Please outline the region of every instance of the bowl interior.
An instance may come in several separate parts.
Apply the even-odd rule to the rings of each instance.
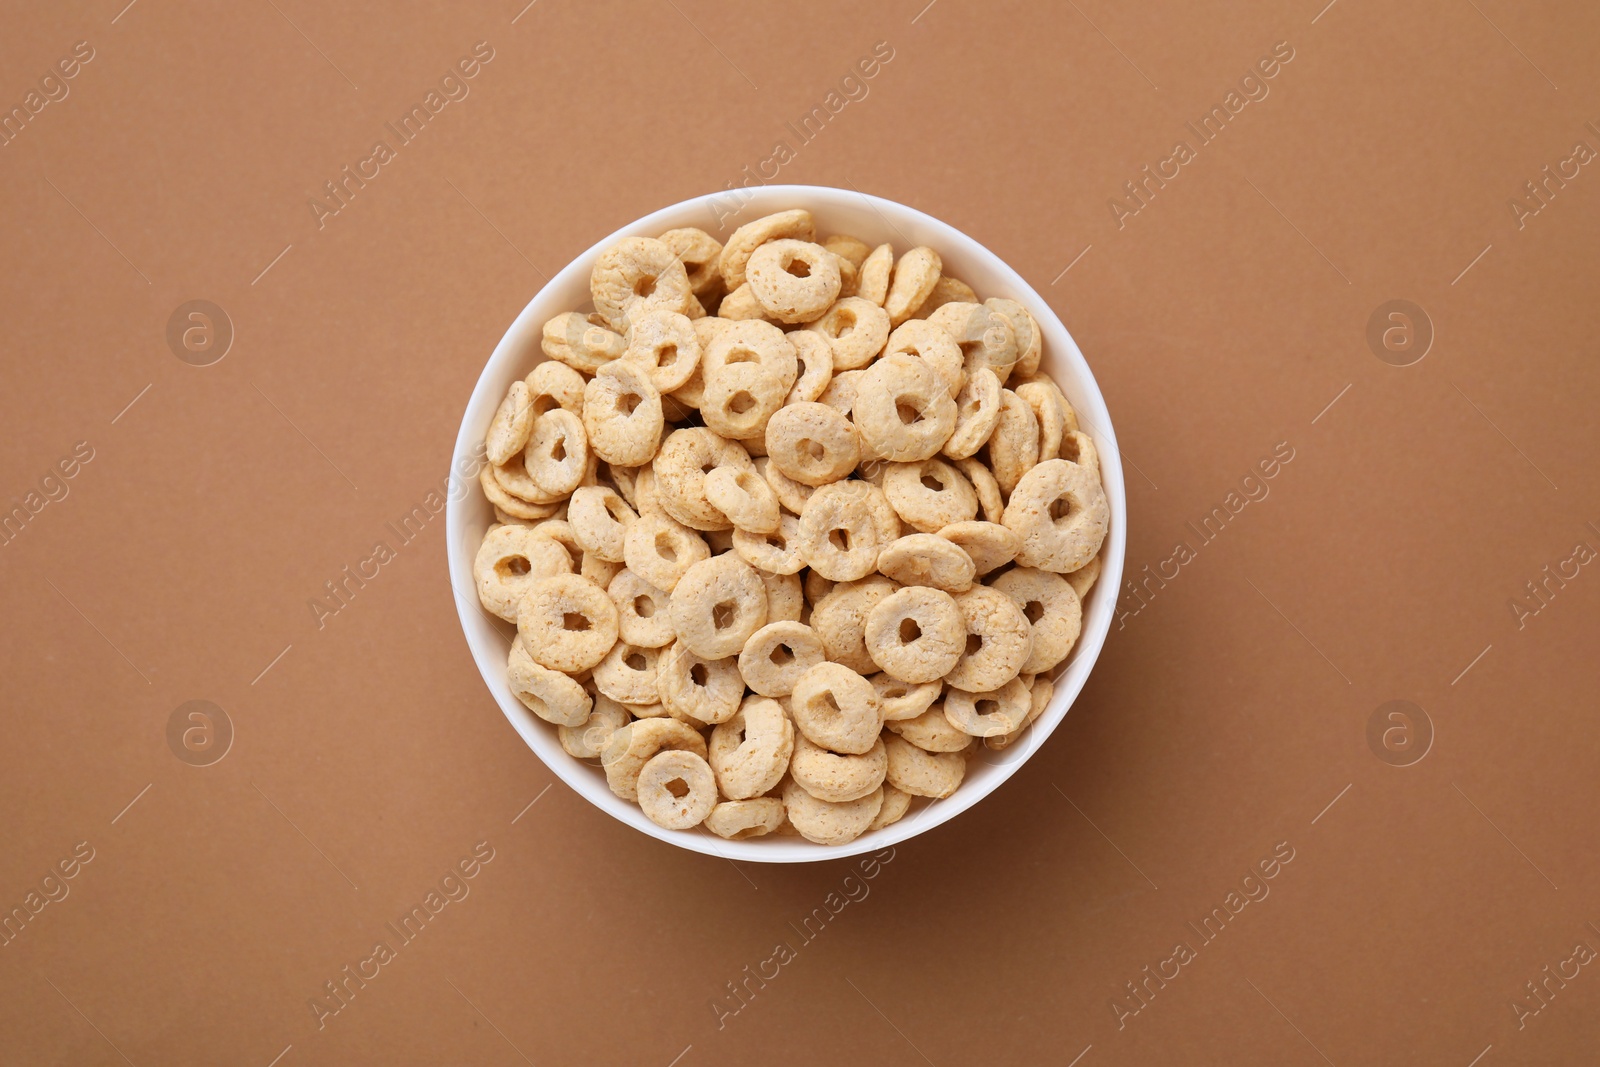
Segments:
[[[990,793],[1048,738],[1082,688],[1109,632],[1124,563],[1126,507],[1123,473],[1109,414],[1089,367],[1068,331],[1044,300],[1012,269],[972,238],[913,208],[853,191],[811,186],[769,186],[694,198],[656,212],[618,230],[575,259],[532,298],[496,346],[467,405],[455,447],[446,528],[449,570],[458,611],[471,652],[490,692],[522,739],[561,779],[607,813],[653,837],[708,855],[757,862],[801,862],[840,858],[887,847],[952,818]],[[981,297],[1008,297],[1032,311],[1044,335],[1041,369],[1060,385],[1099,450],[1103,483],[1113,518],[1102,552],[1102,574],[1085,600],[1081,635],[1067,662],[1056,669],[1056,688],[1050,705],[1018,741],[998,752],[982,748],[969,764],[965,781],[952,797],[937,801],[917,800],[902,820],[841,846],[820,846],[799,838],[773,836],[740,841],[723,840],[703,828],[677,832],[657,826],[635,805],[613,795],[597,762],[575,760],[561,748],[554,728],[536,717],[512,695],[505,680],[506,660],[516,628],[484,611],[478,602],[472,572],[474,553],[495,515],[477,485],[485,431],[509,385],[544,359],[539,343],[543,322],[559,313],[589,307],[589,269],[600,251],[625,235],[653,236],[675,227],[696,226],[725,241],[735,227],[769,213],[797,206],[811,209],[821,234],[849,233],[873,245],[889,241],[898,252],[923,244],[939,252],[947,273],[968,282]]]

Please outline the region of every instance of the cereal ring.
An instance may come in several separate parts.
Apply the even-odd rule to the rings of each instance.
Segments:
[[[640,363],[618,360],[601,368],[585,386],[582,425],[596,454],[609,463],[636,465],[646,462],[657,452],[664,426],[664,415],[661,397],[647,370]],[[541,422],[557,414],[551,413],[541,417]]]
[[[705,820],[705,827],[722,838],[733,840],[741,840],[765,835],[777,829],[784,819],[784,811],[781,799],[772,797],[758,797],[753,799],[719,802]]]
[[[828,405],[840,413],[848,417],[853,409],[860,379],[865,372],[861,370],[850,370],[834,373],[828,386],[818,398],[818,402]]]
[[[581,484],[589,463],[589,446],[583,423],[576,415],[563,409],[556,409],[538,417],[523,456],[523,464],[534,485],[543,493],[559,497],[568,495]]]
[[[886,778],[889,784],[908,794],[938,798],[948,797],[958,788],[965,775],[966,761],[959,752],[929,753],[897,737],[886,739],[888,762]]]
[[[792,388],[798,376],[798,357],[794,344],[773,324],[756,320],[742,320],[722,329],[703,350],[701,364],[704,381],[709,386],[718,374],[728,367],[751,363],[759,364],[782,383],[782,397]]]
[[[957,397],[965,380],[962,352],[946,331],[921,319],[910,319],[897,326],[889,336],[883,355],[903,354],[921,358],[937,371],[947,384],[952,397]]]
[[[519,636],[532,658],[542,666],[555,670],[575,673],[590,669],[602,661],[617,639],[618,617],[616,607],[602,589],[582,577],[568,574],[541,579],[523,598],[518,617]]]
[[[507,525],[496,528],[485,535],[474,558],[473,571],[479,599],[484,609],[506,621],[515,622],[521,599],[539,580],[558,574],[571,573],[571,559],[560,546],[537,536],[532,526]]]
[[[987,466],[977,458],[969,458],[957,460],[957,467],[974,488],[985,521],[998,524],[1002,519],[1005,505],[1001,493],[999,484]]]
[[[679,639],[657,659],[657,690],[664,707],[675,717],[692,716],[700,723],[724,722],[736,712],[744,693],[744,684],[734,657],[712,660],[698,657]]]
[[[777,496],[781,506],[797,516],[802,513],[806,502],[815,491],[815,487],[793,480],[772,464],[769,457],[764,457],[757,465],[758,472],[762,475]]]
[[[820,245],[791,239],[780,239],[760,245],[751,255],[747,264],[747,279],[752,293],[768,315],[786,323],[809,322],[821,316],[839,296],[842,281],[837,259]]]
[[[949,592],[926,586],[913,586],[900,589],[882,600],[870,612],[866,621],[865,642],[868,653],[876,665],[891,676],[913,683],[931,682],[944,677],[962,655],[965,645],[966,629],[962,615]]]
[[[953,302],[944,305],[930,315],[928,321],[946,330],[962,350],[965,368],[969,374],[979,366],[988,366],[1002,384],[1006,383],[1018,358],[1017,337],[1009,320],[999,312],[980,304],[964,302]]]
[[[748,282],[729,293],[719,304],[718,313],[721,318],[736,321],[762,321],[770,324],[766,310],[760,303]]]
[[[1001,737],[1023,727],[1031,706],[1031,698],[1028,685],[1018,676],[996,691],[975,693],[953,688],[946,695],[943,707],[945,716],[954,727],[966,734],[980,738]]]
[[[1015,391],[1018,397],[1028,404],[1034,413],[1040,428],[1039,460],[1059,458],[1065,426],[1065,400],[1059,389],[1049,382],[1032,381],[1016,385]]]
[[[777,702],[766,698],[752,697],[745,700],[735,714],[712,730],[708,759],[723,795],[732,800],[752,798],[768,792],[779,783],[787,770],[795,740],[795,726]]]
[[[803,209],[791,209],[759,218],[736,229],[724,246],[720,261],[720,272],[724,282],[730,292],[745,283],[747,264],[757,248],[770,241],[787,238],[810,242],[815,239],[815,224],[810,212]]]
[[[822,336],[829,341],[834,372],[865,367],[883,348],[889,335],[889,319],[887,313],[875,303],[858,297],[847,297],[839,300],[821,317],[805,328]]]
[[[688,569],[674,588],[670,604],[671,617],[679,642],[704,659],[717,659],[738,654],[752,634],[767,622],[765,588],[753,569],[735,553],[726,553],[696,563]]]
[[[710,551],[703,539],[694,532],[667,517],[646,515],[629,525],[624,543],[624,561],[628,568],[647,583],[664,592],[671,593],[685,573],[694,565],[709,558]]]
[[[602,588],[606,588],[623,567],[623,563],[605,560],[589,552],[584,552],[578,571],[581,576],[593,582]]]
[[[1003,315],[1011,325],[1016,340],[1017,356],[1013,373],[1021,377],[1027,377],[1036,373],[1042,356],[1042,336],[1038,326],[1030,312],[1018,302],[1004,298],[989,298],[983,302],[984,306]]]
[[[895,354],[878,360],[867,370],[859,385],[853,411],[857,428],[875,453],[895,462],[921,461],[937,454],[955,428],[956,406],[942,378],[929,364],[916,357]]]
[[[548,359],[537,364],[524,380],[529,392],[529,402],[534,418],[558,407],[581,415],[585,377],[571,366],[554,359]]]
[[[881,708],[875,689],[864,677],[840,663],[824,662],[810,667],[795,684],[790,703],[795,724],[801,733],[820,746],[840,753],[863,754],[871,749],[883,727]]]
[[[573,726],[585,721],[589,716],[591,704],[590,696],[579,683],[558,670],[549,669],[535,662],[520,639],[513,642],[508,659],[507,685],[518,700],[543,720],[559,725]]]
[[[822,486],[846,477],[860,461],[860,439],[855,428],[846,417],[834,408],[822,403],[789,403],[772,416],[766,429],[770,461],[785,476],[809,486]]]
[[[820,638],[811,627],[794,621],[770,622],[754,633],[745,643],[738,659],[740,673],[749,688],[760,695],[769,697],[788,696],[801,675],[811,667],[825,660],[826,654]]]
[[[495,480],[504,491],[513,496],[531,503],[552,504],[559,502],[565,494],[546,492],[534,481],[526,465],[527,448],[506,464],[489,467]],[[558,411],[557,415],[571,414]],[[535,420],[535,429],[537,432],[537,420]]]
[[[871,251],[871,246],[858,238],[848,235],[831,235],[822,242],[824,248],[851,263],[858,270]]]
[[[881,702],[885,724],[916,718],[926,712],[943,691],[942,680],[914,685],[892,677],[886,673],[881,672],[869,678]]]
[[[805,604],[801,581],[796,574],[765,572],[758,568],[758,573],[767,591],[769,608],[768,613],[769,623],[799,621]]]
[[[1074,571],[1088,563],[1098,552],[1106,536],[1110,518],[1109,502],[1098,480],[1084,467],[1061,458],[1044,462],[1028,472],[1014,489],[1002,521],[1022,540],[1016,559],[1021,565],[1059,573]]]
[[[669,717],[654,717],[635,720],[615,732],[601,755],[602,765],[612,792],[624,800],[637,801],[640,774],[650,759],[663,750],[687,751],[704,758],[708,755],[705,739],[694,729]]]
[[[928,459],[914,463],[890,463],[884,475],[882,487],[886,497],[900,518],[919,531],[932,533],[954,523],[973,519],[977,512],[978,502],[974,488],[954,466],[937,459]]]
[[[984,739],[985,746],[994,750],[1002,749],[1017,740],[1027,728],[1033,724],[1047,707],[1054,691],[1054,683],[1049,677],[1041,675],[1033,679],[1029,687],[1030,697],[1030,708],[1021,727],[1006,734]]]
[[[883,787],[884,798],[879,813],[868,827],[868,831],[880,829],[900,820],[909,808],[911,795],[885,783]]]
[[[542,328],[541,349],[546,356],[563,364],[576,371],[592,374],[607,362],[622,356],[626,348],[626,342],[620,334],[600,324],[592,323],[583,312],[568,312],[556,316],[546,322]],[[530,389],[534,389],[534,383],[529,380]]]
[[[636,785],[638,803],[646,816],[662,827],[674,830],[686,830],[703,822],[716,805],[718,797],[714,776],[705,758],[691,752],[670,750],[660,752],[647,761],[639,774]]]
[[[970,521],[953,524],[939,531],[939,535],[964,550],[974,563],[976,575],[984,575],[1012,561],[1021,547],[1021,537],[1001,524],[982,521]]]
[[[869,794],[882,784],[887,768],[887,755],[882,739],[877,740],[865,754],[853,755],[838,754],[816,745],[803,735],[797,737],[789,768],[792,779],[815,798],[833,803],[847,803]]]
[[[971,587],[976,574],[975,564],[966,551],[946,538],[933,534],[919,533],[900,538],[886,546],[880,553],[878,563],[879,572],[904,586],[927,586],[953,593],[960,593]]]
[[[1038,422],[1028,404],[1009,389],[1002,389],[1000,411],[995,429],[986,446],[990,468],[1001,492],[1008,497],[1020,479],[1039,462],[1040,431]]]
[[[820,574],[808,569],[803,582],[803,591],[808,604],[817,605],[831,592],[836,588],[837,584],[824,578]],[[870,659],[866,658],[863,644],[861,653],[863,662],[870,664]],[[843,583],[853,586],[859,583]],[[863,584],[871,579],[862,579]],[[894,583],[889,583],[892,590]]]
[[[634,321],[651,311],[662,309],[681,313],[686,309],[690,290],[685,266],[669,246],[654,238],[628,237],[599,254],[591,274],[590,289],[594,307],[612,329],[625,333]]]
[[[1075,463],[1085,468],[1097,484],[1100,480],[1100,472],[1098,450],[1089,436],[1078,430],[1064,432],[1060,445],[1059,458]]]
[[[736,442],[730,441],[703,427],[689,427],[676,430],[667,436],[651,465],[656,498],[668,515],[683,525],[704,531],[732,528],[731,522],[705,498],[704,476],[719,465],[753,470],[754,466],[747,452]]]
[[[847,259],[830,253],[830,255],[840,272],[841,282],[839,297],[847,297],[856,295],[859,279],[859,272],[857,267]]]
[[[789,386],[767,368],[755,363],[740,363],[722,368],[713,375],[708,373],[700,412],[707,428],[728,439],[762,441],[769,419],[782,407]]]
[[[527,384],[521,380],[513,382],[491,421],[485,440],[486,456],[491,464],[504,464],[525,447],[531,430],[533,419]]]
[[[597,690],[604,695],[621,703],[634,704],[648,704],[657,701],[657,647],[631,646],[619,640],[593,670],[592,679]]]
[[[917,747],[930,752],[959,752],[967,748],[971,742],[971,736],[957,728],[945,715],[941,705],[935,704],[919,716],[885,724],[889,731],[900,736]]]
[[[965,283],[957,279],[942,275],[927,298],[914,314],[913,319],[926,319],[935,311],[946,304],[954,302],[977,302],[977,295],[973,289]]]
[[[866,620],[873,608],[898,588],[893,582],[878,575],[872,575],[859,581],[839,584],[821,596],[812,599],[813,608],[810,623],[822,639],[830,659],[863,674],[874,673],[878,668],[868,653],[865,642]]]
[[[869,494],[881,492],[863,481],[839,481],[818,488],[805,505],[800,517],[799,530],[800,552],[807,565],[827,579],[834,581],[852,581],[868,575],[875,569],[879,551],[885,540],[881,533],[881,520],[875,513]]]
[[[999,380],[988,367],[979,367],[966,377],[961,389],[956,395],[957,415],[955,427],[942,449],[944,455],[953,459],[965,459],[977,453],[989,440],[999,419],[1002,391]]]
[[[699,366],[701,346],[690,319],[676,312],[657,310],[646,314],[634,323],[622,360],[638,365],[648,373],[651,382],[660,393],[669,393],[685,385]]]
[[[614,734],[629,722],[629,714],[622,705],[604,696],[599,696],[594,702],[592,711],[583,722],[571,726],[561,725],[557,731],[559,740],[564,750],[570,755],[579,759],[597,759],[605,749]]]
[[[993,581],[992,587],[1008,595],[1020,606],[1031,625],[1032,651],[1020,670],[1027,674],[1038,674],[1051,670],[1066,658],[1079,636],[1082,622],[1081,602],[1072,586],[1060,574],[1020,566],[1009,571]]]
[[[634,505],[639,517],[651,515],[667,517],[665,509],[661,506],[657,492],[654,468],[652,463],[638,467],[634,482]]]
[[[931,248],[920,246],[903,254],[895,265],[892,280],[882,305],[889,315],[892,326],[898,326],[911,317],[932,292],[940,276],[942,261],[938,253]]]
[[[783,512],[779,517],[779,527],[773,532],[762,534],[736,528],[732,535],[732,549],[760,573],[764,580],[769,576],[792,576],[805,566],[800,543],[800,520],[795,516]]]
[[[497,512],[506,514],[510,518],[520,521],[536,520],[548,517],[556,511],[555,503],[539,504],[523,500],[509,493],[501,484],[496,473],[500,468],[485,463],[479,473],[480,487]]]
[[[796,351],[800,372],[786,397],[785,404],[794,404],[815,401],[824,392],[831,381],[833,372],[832,350],[828,340],[819,334],[808,330],[798,330],[786,335]]]
[[[619,611],[619,641],[641,647],[659,648],[671,643],[676,636],[671,624],[669,606],[671,597],[668,593],[653,586],[630,569],[623,569],[608,583],[607,591]]]
[[[847,803],[837,804],[815,798],[792,779],[783,791],[783,803],[788,820],[801,835],[814,843],[826,845],[842,845],[854,840],[867,830],[880,811],[883,801],[883,792],[880,787],[863,797]]]
[[[997,689],[1016,677],[1031,652],[1031,627],[1021,608],[1006,593],[981,585],[976,586],[954,598],[964,618],[967,635],[966,651],[945,679],[948,685],[972,692],[985,692]]]
[[[693,226],[669,230],[657,238],[670,249],[684,266],[691,292],[697,296],[715,291],[721,287],[720,260],[723,246],[706,232]]]
[[[779,502],[775,494],[765,480],[756,471],[730,467],[719,467],[706,474],[705,481],[707,499],[732,521],[736,530],[742,530],[757,534],[770,534],[779,529]]]
[[[1101,557],[1097,554],[1094,558],[1076,570],[1065,574],[1064,578],[1078,595],[1080,602],[1085,598],[1099,576],[1101,568]]]
[[[626,529],[638,517],[615,490],[597,485],[580,487],[574,491],[569,504],[569,513],[573,534],[586,553],[591,553],[603,560],[620,564],[624,559]]]
[[[534,536],[553,542],[559,546],[566,552],[574,570],[581,565],[584,549],[578,541],[570,523],[562,519],[551,519],[537,523],[533,528]]]
[[[887,243],[878,246],[869,253],[858,269],[858,296],[876,306],[883,306],[889,289],[894,260],[893,247]]]

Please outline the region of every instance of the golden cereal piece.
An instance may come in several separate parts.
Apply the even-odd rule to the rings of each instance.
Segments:
[[[841,753],[862,754],[871,749],[883,727],[881,705],[874,688],[864,677],[840,663],[824,662],[810,667],[795,684],[790,701],[793,718],[799,731],[819,746]]]
[[[985,692],[998,689],[1017,676],[1031,652],[1032,640],[1031,627],[1021,607],[1003,592],[980,584],[954,598],[964,619],[967,636],[966,651],[945,679],[949,686],[975,692]]]
[[[994,431],[987,444],[989,466],[1002,493],[1008,498],[1020,479],[1039,463],[1039,424],[1028,404],[1009,389],[1002,389],[999,414]]]
[[[1018,302],[1003,298],[991,298],[983,302],[985,307],[998,312],[1007,319],[1012,328],[1016,343],[1017,354],[1013,372],[1020,377],[1029,377],[1037,372],[1042,357],[1042,334],[1032,314]]]
[[[911,317],[932,292],[940,276],[942,261],[938,253],[931,248],[919,246],[902,255],[894,267],[892,280],[883,302],[892,326],[898,326]]]
[[[923,713],[914,717],[886,723],[887,730],[899,736],[917,747],[930,752],[961,752],[970,745],[972,738],[953,724],[945,715],[941,704],[933,704]]]
[[[585,314],[577,312],[568,312],[556,316],[546,322],[542,330],[541,348],[545,355],[577,371],[592,374],[608,362],[622,356],[627,348],[623,336],[601,324],[591,323]]]
[[[868,831],[877,830],[898,821],[904,816],[911,802],[911,795],[900,790],[885,782],[883,789],[884,798],[879,813],[868,827]]]
[[[705,475],[706,498],[731,520],[735,529],[757,534],[771,534],[779,530],[779,502],[776,495],[763,477],[757,471],[730,467],[717,467]]]
[[[905,586],[927,586],[953,593],[963,592],[970,588],[975,578],[975,564],[966,551],[946,538],[935,534],[919,533],[899,538],[880,551],[878,563],[879,572]]]
[[[556,503],[539,504],[523,500],[509,493],[500,483],[496,474],[497,468],[486,463],[479,472],[480,485],[486,497],[496,509],[497,514],[505,514],[508,518],[521,522],[546,518],[555,513],[557,507]]]
[[[750,636],[739,655],[739,669],[747,687],[760,695],[770,697],[789,696],[801,676],[811,667],[826,660],[826,653],[820,638],[810,626],[794,621],[769,622]]]
[[[866,617],[877,604],[898,588],[895,583],[880,575],[870,575],[860,581],[839,583],[828,590],[818,590],[822,595],[812,597],[813,608],[810,623],[822,639],[830,660],[863,674],[875,673],[878,669],[865,646]],[[813,592],[811,585],[813,573],[806,578],[808,595]]]
[[[647,817],[665,829],[684,830],[702,823],[715,807],[718,799],[715,779],[708,762],[700,755],[689,751],[671,750],[659,752],[644,764],[636,783],[638,803]]]
[[[1001,383],[1005,383],[1012,372],[1018,359],[1017,337],[1009,319],[998,311],[980,304],[964,302],[953,302],[944,305],[930,315],[928,321],[946,330],[962,350],[965,369],[969,375],[976,367],[986,366],[994,372]]]
[[[516,524],[498,527],[486,534],[475,556],[473,570],[480,603],[486,610],[507,621],[515,622],[522,597],[542,578],[572,572],[571,558],[561,546],[537,535],[532,527]]]
[[[853,411],[855,425],[876,454],[896,462],[922,461],[938,453],[956,427],[956,407],[944,380],[929,364],[914,356],[896,355],[883,357],[867,369],[859,385]]]
[[[691,566],[710,557],[709,547],[699,535],[666,516],[644,515],[628,526],[624,542],[624,561],[628,569],[652,586],[670,594]]]
[[[891,723],[916,718],[929,710],[944,690],[942,681],[913,684],[894,678],[886,673],[881,672],[868,678],[880,698],[886,727]]]
[[[520,640],[535,662],[552,670],[578,673],[594,667],[604,658],[616,641],[618,620],[615,606],[602,589],[580,576],[568,574],[549,577],[539,581],[522,599],[517,622]]]
[[[890,463],[884,473],[882,488],[890,504],[904,522],[925,533],[934,533],[952,524],[974,518],[978,508],[978,497],[973,487],[955,466],[938,459],[927,459],[913,463]]]
[[[560,671],[547,668],[535,662],[520,639],[513,642],[508,661],[507,676],[508,686],[521,703],[542,719],[557,725],[574,726],[588,719],[591,705],[590,697],[580,684]]]
[[[739,840],[763,836],[776,830],[784,821],[784,811],[781,799],[770,797],[758,797],[746,800],[731,800],[718,803],[703,824],[715,834],[726,839]]]
[[[950,723],[965,734],[982,738],[1001,737],[1023,727],[1031,706],[1031,698],[1028,685],[1018,676],[996,691],[975,693],[953,688],[946,695],[943,706],[945,715]]]
[[[953,524],[940,530],[938,535],[964,550],[974,563],[976,574],[981,576],[1012,562],[1021,548],[1021,538],[1013,531],[998,523],[986,521],[967,521]]]
[[[973,289],[965,283],[947,275],[942,275],[927,298],[912,316],[916,319],[926,319],[935,311],[946,304],[956,302],[977,303],[977,295]]]
[[[1110,519],[1109,503],[1097,476],[1080,464],[1055,458],[1030,469],[1013,491],[1004,516],[1004,524],[1022,539],[1016,560],[1023,565],[1062,574],[1083,568],[1098,553],[1106,535]]]
[[[999,419],[1002,389],[998,377],[988,367],[978,367],[966,378],[955,398],[957,409],[956,425],[941,451],[949,458],[961,460],[976,454],[989,440]]]
[[[860,438],[854,425],[833,407],[817,402],[787,404],[769,419],[766,431],[770,465],[787,477],[808,486],[819,487],[845,478],[860,461]]]
[[[963,616],[949,592],[927,586],[912,586],[898,590],[882,600],[870,611],[866,620],[865,643],[869,655],[877,666],[892,676],[911,683],[927,683],[943,678],[954,666],[964,651],[967,632]]]
[[[558,498],[569,494],[581,484],[589,467],[589,445],[582,419],[563,409],[555,409],[536,418],[528,445],[523,454],[523,465],[539,492]]]
[[[880,787],[860,799],[841,804],[832,803],[813,797],[798,783],[791,780],[783,792],[783,802],[788,820],[803,837],[815,843],[827,845],[846,844],[864,833],[880,811],[884,793]]]
[[[574,491],[569,503],[570,524],[575,538],[584,551],[608,562],[619,563],[624,561],[626,530],[638,517],[616,491],[604,486],[580,486]]]
[[[882,307],[888,294],[894,259],[893,247],[886,243],[875,247],[864,260],[858,269],[858,296],[876,306]]]
[[[657,658],[657,689],[663,705],[672,716],[701,725],[726,721],[737,711],[744,694],[744,684],[735,657],[709,659],[697,656],[679,639]]]
[[[886,779],[889,784],[908,794],[940,798],[947,797],[954,793],[964,778],[966,762],[960,752],[933,753],[925,751],[899,737],[885,738],[888,760]]]
[[[781,239],[763,244],[752,253],[747,266],[747,279],[752,294],[768,316],[785,323],[810,322],[822,316],[840,295],[842,280],[837,258],[819,245],[790,239]]]
[[[622,359],[638,365],[648,373],[652,385],[661,393],[668,393],[685,386],[698,367],[701,355],[701,341],[689,317],[671,311],[657,310],[645,314],[634,324]]]
[[[693,226],[666,231],[657,238],[678,258],[685,268],[691,292],[697,296],[717,291],[721,286],[720,262],[723,246],[706,232]]]
[[[846,260],[854,267],[859,269],[873,248],[858,238],[848,235],[831,235],[822,242],[824,248]]]
[[[876,568],[879,551],[890,538],[870,497],[883,494],[869,483],[851,480],[835,482],[819,487],[806,503],[799,522],[800,552],[807,565],[827,579],[838,582],[851,581],[867,576]]]
[[[1065,574],[1064,578],[1078,595],[1081,603],[1095,583],[1099,576],[1101,568],[1101,556],[1097,554],[1094,558],[1076,570]]]
[[[888,313],[872,301],[858,297],[841,298],[819,318],[805,328],[821,335],[829,341],[833,359],[833,371],[837,372],[865,367],[881,352],[887,341],[890,327]]]
[[[846,803],[862,798],[882,786],[887,769],[887,756],[883,741],[879,740],[864,754],[838,754],[816,745],[803,735],[797,737],[789,768],[790,777],[814,798],[832,803]]]
[[[663,750],[686,751],[703,758],[708,754],[705,739],[693,728],[670,717],[651,717],[637,720],[615,731],[600,757],[610,789],[624,800],[637,801],[640,774],[650,759]]]
[[[787,238],[810,242],[815,239],[815,224],[810,212],[803,209],[791,209],[759,218],[736,229],[724,246],[720,261],[720,270],[723,281],[730,293],[745,283],[747,264],[757,248],[770,241]]]
[[[532,427],[533,415],[527,383],[519,380],[512,384],[491,422],[485,439],[486,455],[491,464],[504,464],[525,447]]]
[[[832,347],[828,340],[820,334],[807,330],[797,330],[785,336],[795,348],[800,372],[785,400],[785,404],[796,404],[818,400],[833,378]]]
[[[958,395],[966,378],[962,351],[947,331],[922,319],[910,319],[898,325],[889,336],[883,355],[903,354],[919,357],[933,367],[946,382],[953,398]]]
[[[767,622],[766,590],[753,568],[735,553],[729,552],[699,562],[690,567],[673,589],[670,605],[671,618],[679,642],[704,659],[718,659],[738,654],[752,634]]]
[[[658,648],[671,643],[676,637],[670,618],[670,594],[653,586],[631,570],[624,568],[607,584],[607,591],[617,608],[619,619],[619,640],[635,646]]]
[[[642,464],[655,456],[665,426],[661,396],[646,369],[638,363],[618,359],[600,369],[585,387],[582,424],[589,444],[600,459],[622,465]]]
[[[594,699],[593,710],[583,722],[571,726],[563,725],[558,728],[558,738],[564,750],[570,755],[579,759],[597,759],[610,742],[613,735],[630,721],[628,712],[622,705],[604,696]]]
[[[778,528],[771,533],[761,534],[736,528],[732,535],[732,549],[756,570],[764,582],[771,578],[792,577],[806,565],[801,551],[799,519],[794,515],[781,513]]]
[[[681,313],[686,310],[691,295],[685,265],[666,243],[652,238],[628,237],[599,254],[591,273],[590,290],[595,309],[613,330],[625,334],[633,322],[648,312],[660,309]]]
[[[795,741],[795,726],[776,700],[752,696],[746,699],[733,715],[713,729],[709,746],[709,761],[723,795],[732,800],[742,800],[759,796],[772,790],[786,774]]]
[[[1081,602],[1073,587],[1059,574],[1027,567],[1017,567],[1002,575],[992,583],[992,587],[1006,594],[1018,603],[1031,625],[1032,651],[1020,670],[1026,674],[1039,674],[1051,670],[1066,658],[1080,635],[1082,620]]]

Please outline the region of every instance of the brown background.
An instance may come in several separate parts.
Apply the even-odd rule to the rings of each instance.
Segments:
[[[1594,647],[1600,578],[1586,566],[1520,621],[1508,602],[1584,542],[1599,549],[1595,417],[1600,170],[1588,165],[1520,230],[1506,202],[1581,139],[1600,149],[1599,12],[1592,4],[1490,0],[1004,4],[954,0],[774,6],[676,0],[630,5],[197,3],[97,0],[8,13],[0,37],[0,102],[9,110],[80,39],[96,56],[0,155],[4,215],[0,499],[22,498],[81,440],[95,455],[0,554],[6,737],[0,748],[0,904],[12,909],[82,840],[95,856],[0,954],[0,1061],[23,1064],[668,1063],[1013,1063],[1544,1064],[1590,1062],[1600,1047],[1600,971],[1585,967],[1519,1028],[1513,1002],[1581,942],[1600,950]],[[1047,295],[1095,367],[1129,462],[1129,579],[1158,563],[1282,441],[1295,451],[1269,488],[1113,634],[1086,690],[1049,744],[987,803],[897,850],[868,882],[853,863],[740,867],[658,844],[598,813],[554,779],[504,722],[468,658],[445,573],[442,516],[405,546],[386,528],[443,481],[462,408],[491,347],[545,277],[616,225],[752,170],[879,40],[894,57],[778,178],[871,191],[928,210],[987,243]],[[319,230],[307,203],[480,40],[495,56],[417,139]],[[481,840],[496,851],[470,887],[321,1029],[308,1003]],[[1282,40],[1295,59],[1121,230],[1107,203]],[[1296,857],[1146,1008],[1119,1021],[1111,1005],[1282,841]],[[168,350],[167,318],[193,298],[220,304],[237,333],[226,359],[195,368]],[[1391,367],[1365,341],[1373,309],[1400,297],[1422,305],[1437,335],[1420,363]],[[168,717],[192,698],[219,704],[236,734],[220,763],[188,766],[167,746]],[[1368,718],[1396,698],[1423,708],[1434,738],[1419,763],[1368,742]],[[307,602],[382,540],[398,555],[319,630]],[[798,955],[720,1026],[712,1003],[783,939]],[[869,889],[806,944],[791,925],[849,885]]]

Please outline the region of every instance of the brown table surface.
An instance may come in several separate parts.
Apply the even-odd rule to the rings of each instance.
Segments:
[[[1488,0],[1104,3],[719,3],[237,4],[96,0],[9,13],[1,37],[2,501],[19,512],[0,540],[5,737],[0,749],[0,1062],[23,1064],[515,1064],[972,1063],[1571,1064],[1600,1049],[1600,864],[1595,855],[1595,642],[1600,605],[1595,244],[1600,227],[1600,11],[1593,4]],[[470,663],[447,581],[441,516],[402,538],[395,527],[442,482],[466,397],[495,341],[544,279],[613,227],[678,199],[762,178],[855,188],[917,206],[984,241],[1038,287],[1081,342],[1113,411],[1129,474],[1129,566],[1121,616],[1088,687],[1048,745],[991,799],[870,864],[736,865],[674,849],[619,825],[561,785],[513,734]],[[381,541],[394,556],[341,604],[326,597]],[[437,109],[409,142],[391,129],[432,91]],[[408,941],[390,927],[433,894],[437,913]]]

